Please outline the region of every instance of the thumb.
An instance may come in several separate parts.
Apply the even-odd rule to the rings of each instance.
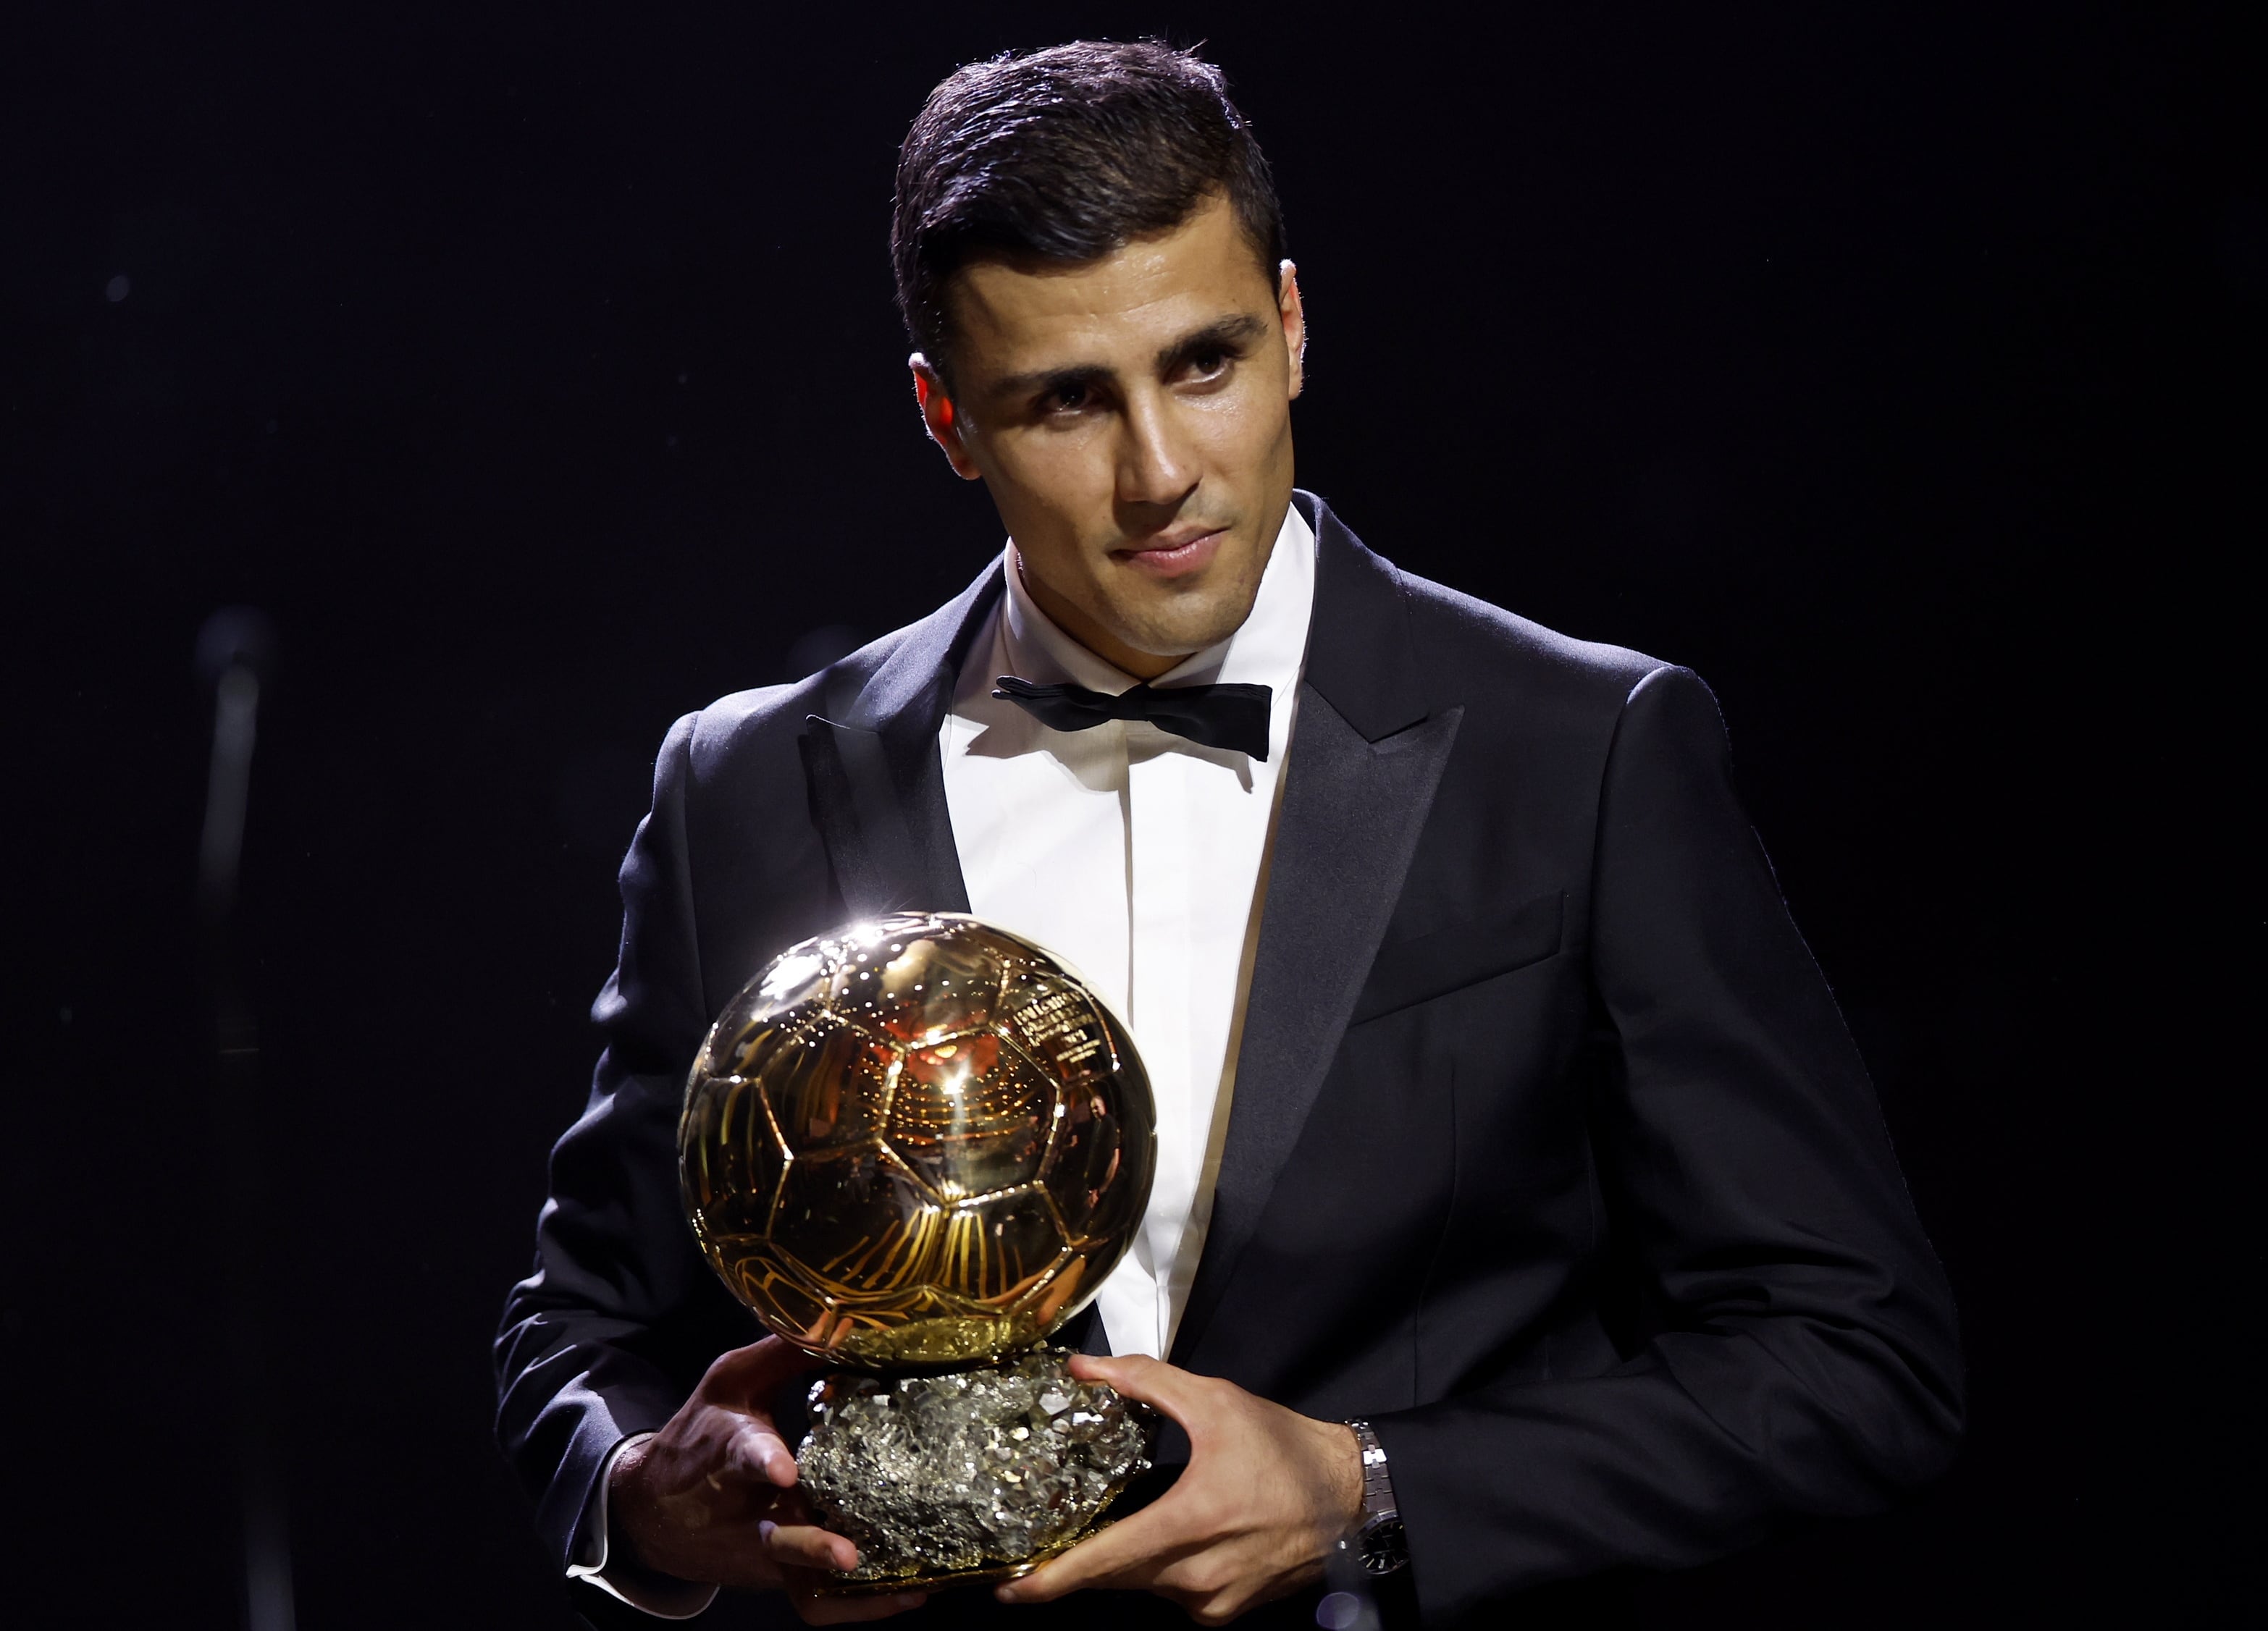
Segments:
[[[1187,1430],[1193,1416],[1203,1412],[1203,1394],[1213,1382],[1161,1361],[1141,1355],[1104,1356],[1077,1355],[1071,1360],[1071,1373],[1082,1380],[1105,1382],[1124,1396],[1151,1405]]]

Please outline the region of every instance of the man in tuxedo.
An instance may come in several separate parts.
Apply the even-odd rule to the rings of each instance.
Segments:
[[[1866,1074],[1737,802],[1714,699],[1683,668],[1565,637],[1394,568],[1294,481],[1290,405],[1302,386],[1303,309],[1265,162],[1211,66],[1161,46],[1080,44],[965,68],[937,88],[902,150],[893,247],[922,417],[955,474],[987,483],[1011,541],[949,605],[799,683],[733,695],[678,723],[658,756],[653,804],[623,865],[621,962],[593,1010],[608,1041],[587,1111],[556,1146],[534,1274],[512,1291],[497,1348],[503,1442],[537,1499],[539,1527],[595,1615],[689,1617],[732,1586],[747,1612],[1083,1624],[1263,1617],[1308,1625],[1328,1561],[1359,1554],[1389,1617],[1604,1623],[1621,1576],[1722,1554],[1786,1514],[1867,1512],[1942,1469],[1961,1427],[1960,1365],[1948,1290],[1905,1194]],[[836,1599],[813,1588],[856,1554],[797,1506],[788,1411],[810,1363],[755,1328],[697,1255],[677,1202],[674,1140],[685,1076],[712,1015],[773,953],[843,922],[896,907],[971,911],[1067,955],[1127,1021],[1159,1094],[1159,1176],[1139,1237],[1071,1335],[1083,1370],[1165,1413],[1169,1488],[1117,1524],[995,1594]]]

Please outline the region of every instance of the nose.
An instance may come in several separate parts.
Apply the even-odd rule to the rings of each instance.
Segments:
[[[1123,418],[1116,472],[1116,495],[1120,503],[1176,510],[1198,482],[1198,462],[1163,393],[1144,393],[1128,404]]]

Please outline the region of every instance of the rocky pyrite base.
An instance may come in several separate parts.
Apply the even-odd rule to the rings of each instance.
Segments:
[[[1039,1347],[990,1366],[936,1375],[888,1378],[843,1371],[813,1388],[811,1430],[798,1451],[800,1484],[819,1521],[858,1546],[861,1567],[839,1579],[850,1591],[1017,1574],[1077,1541],[1134,1476],[1145,1469],[1154,1414],[1103,1384],[1081,1382],[1069,1374],[1069,1350]]]

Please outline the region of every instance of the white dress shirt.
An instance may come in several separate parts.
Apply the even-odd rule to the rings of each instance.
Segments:
[[[1208,1227],[1256,932],[1263,872],[1312,611],[1314,539],[1302,515],[1289,507],[1248,621],[1226,640],[1192,656],[1151,685],[1258,683],[1271,690],[1269,758],[1199,745],[1145,722],[1108,722],[1079,732],[1056,731],[990,691],[1000,673],[1117,694],[1138,683],[1064,634],[1030,599],[1008,547],[1005,593],[971,649],[939,735],[947,808],[972,913],[1053,951],[1079,971],[1127,1025],[1157,1099],[1158,1166],[1142,1230],[1098,1296],[1099,1309],[1114,1352],[1167,1355]]]
[[[1143,1227],[1096,1298],[1112,1352],[1167,1355],[1207,1232],[1259,926],[1272,832],[1312,613],[1315,539],[1303,515],[1289,506],[1248,620],[1229,638],[1188,658],[1151,685],[1258,683],[1271,691],[1268,759],[1196,744],[1145,722],[1108,722],[1079,732],[1057,732],[990,692],[1002,673],[1117,694],[1138,682],[1079,644],[1042,613],[1024,588],[1012,540],[1005,550],[1005,592],[971,644],[939,735],[947,810],[972,913],[1049,949],[1077,970],[1115,1010],[1132,1037],[1157,1098],[1158,1164]],[[581,1555],[569,1571],[661,1618],[688,1618],[708,1606],[713,1590],[608,1568],[607,1489],[612,1455],[594,1490]]]

